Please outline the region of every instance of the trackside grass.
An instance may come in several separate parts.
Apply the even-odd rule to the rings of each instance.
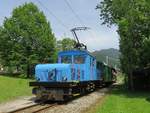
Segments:
[[[3,76],[0,75],[0,103],[3,102],[13,99],[18,98],[16,97],[22,96],[31,95],[31,89],[33,88],[29,87],[29,81],[32,81],[28,79],[15,78],[11,77]]]
[[[96,106],[91,106],[91,107],[88,113],[150,113],[150,92],[132,92],[125,89],[123,85],[117,85],[113,87],[109,94],[106,95],[103,100],[98,100],[98,102],[94,105]]]
[[[120,88],[120,86],[119,86],[115,88],[111,91],[111,92],[105,99],[102,105],[101,103],[101,106],[97,106],[96,111],[95,109],[95,113],[150,113],[150,101],[148,101],[149,96],[150,98],[150,93],[138,92],[132,92],[126,91]]]

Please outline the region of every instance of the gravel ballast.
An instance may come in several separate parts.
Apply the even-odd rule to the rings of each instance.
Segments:
[[[104,89],[100,89],[96,91],[84,96],[71,101],[72,102],[69,102],[66,104],[61,105],[53,108],[51,108],[48,110],[43,113],[80,113],[84,111],[90,107],[92,107],[92,105],[94,105],[97,101],[98,100],[101,98],[105,97],[103,96],[110,90],[107,88],[102,88]]]
[[[103,88],[98,90],[97,90],[87,95],[85,95],[81,97],[74,99],[73,100],[68,102],[65,104],[61,104],[55,107],[50,108],[44,111],[44,112],[42,111],[41,113],[82,113],[89,109],[88,108],[92,107],[92,105],[94,106],[97,101],[103,99],[106,94],[109,90],[109,88]],[[17,109],[22,108],[35,104],[34,102],[34,98],[33,96],[31,97],[24,97],[17,99],[16,100],[5,103],[0,104],[0,113],[5,113],[13,111]]]

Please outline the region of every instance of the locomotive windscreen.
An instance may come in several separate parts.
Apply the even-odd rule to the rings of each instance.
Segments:
[[[85,62],[85,56],[79,55],[75,55],[74,58],[74,63],[77,64],[84,64]]]
[[[72,59],[71,55],[67,55],[65,56],[61,56],[61,63],[64,63],[68,64],[72,63]]]

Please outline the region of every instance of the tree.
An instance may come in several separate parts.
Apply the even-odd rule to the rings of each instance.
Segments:
[[[56,40],[50,26],[50,24],[46,19],[46,18],[43,13],[37,8],[37,6],[32,3],[25,3],[25,4],[14,9],[12,13],[12,16],[8,18],[5,18],[3,26],[0,30],[0,38],[1,42],[0,51],[0,57],[4,60],[3,64],[9,66],[11,65],[23,68],[27,73],[27,77],[29,77],[31,66],[38,63],[45,63],[49,62],[50,63],[55,61],[56,57],[56,50],[55,43],[56,45]]]
[[[74,46],[76,42],[75,40],[69,38],[65,38],[61,40],[58,40],[57,43],[57,47],[59,51],[61,51],[64,50],[62,51],[74,49]]]
[[[97,9],[100,9],[100,18],[105,21],[103,21],[103,24],[108,24],[106,25],[110,26],[113,24],[118,26],[118,33],[120,36],[120,44],[121,58],[120,58],[123,72],[127,74],[128,75],[129,85],[133,90],[133,88],[132,73],[135,68],[142,68],[146,66],[147,66],[150,61],[148,56],[150,55],[150,54],[148,51],[150,50],[146,49],[149,45],[150,31],[149,29],[150,25],[150,18],[149,14],[150,10],[150,2],[147,0],[131,0],[133,1],[125,0],[104,0],[104,1],[97,5]],[[146,59],[144,63],[143,60],[143,59]]]

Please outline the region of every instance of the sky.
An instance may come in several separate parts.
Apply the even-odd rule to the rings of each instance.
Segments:
[[[77,27],[85,26],[90,28],[89,30],[76,32],[80,41],[81,42],[87,45],[89,51],[101,50],[102,49],[114,48],[119,49],[119,37],[116,31],[118,27],[113,26],[109,28],[105,25],[101,25],[102,21],[99,17],[99,11],[95,9],[96,5],[102,0],[0,0],[0,25],[2,25],[5,17],[10,17],[12,12],[14,8],[25,3],[26,2],[32,2],[37,5],[41,12],[42,11],[43,11],[48,21],[50,22],[52,30],[58,40],[59,40],[65,37],[73,38],[72,33],[71,35],[70,29]],[[67,3],[69,3],[69,7],[68,5]]]

